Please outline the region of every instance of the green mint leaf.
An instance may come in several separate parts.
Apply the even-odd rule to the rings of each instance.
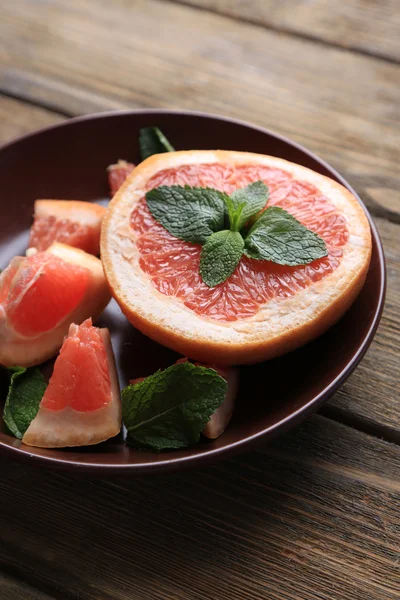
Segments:
[[[141,159],[144,160],[152,155],[167,152],[172,152],[175,150],[168,140],[158,127],[148,127],[140,129],[139,142]]]
[[[214,412],[223,402],[227,393],[227,382],[215,370],[186,362],[174,365],[162,371],[158,371],[141,382],[128,386],[122,390],[122,409],[123,421],[127,430],[127,443],[139,448],[158,451],[185,447],[198,442],[202,431]]]
[[[248,221],[252,216],[256,214],[266,206],[269,196],[269,188],[261,180],[252,183],[243,188],[236,189],[231,195],[230,198],[233,205],[237,211],[243,206],[237,218],[236,229],[234,230],[240,230]]]
[[[238,231],[224,230],[212,234],[207,240],[202,249],[200,263],[200,272],[203,282],[210,287],[216,286],[222,283],[233,273],[241,258],[244,248],[244,239]]]
[[[147,206],[155,219],[159,222],[174,236],[188,242],[203,244],[211,234],[223,228],[225,211],[223,196],[222,192],[209,188],[205,188],[185,186],[161,186],[146,193]]]
[[[226,194],[222,192],[222,195],[227,211],[229,222],[229,226],[231,231],[239,231],[240,227],[240,218],[243,211],[246,205],[246,201],[239,204],[234,203],[232,199]]]
[[[9,389],[4,408],[3,419],[9,431],[16,437],[21,439],[38,412],[40,402],[46,389],[47,385],[40,371],[36,368],[26,369],[22,367],[15,367],[9,370],[11,374],[11,379]]]
[[[324,240],[304,226],[284,209],[277,207],[271,207],[260,216],[251,229],[245,239],[245,253],[248,257],[263,260],[267,260],[282,265],[295,266],[307,264],[328,254]]]

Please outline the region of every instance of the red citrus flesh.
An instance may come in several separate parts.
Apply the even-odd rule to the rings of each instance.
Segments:
[[[111,383],[107,360],[106,348],[98,328],[92,326],[92,319],[88,319],[81,324],[71,327],[69,335],[65,340],[55,363],[53,373],[48,386],[41,402],[41,406],[51,411],[59,411],[69,407],[75,411],[88,413],[109,405],[111,401]]]
[[[339,266],[342,255],[342,247],[348,242],[348,230],[346,220],[320,191],[309,183],[296,180],[286,171],[257,165],[247,165],[234,167],[218,164],[188,165],[161,171],[147,182],[147,190],[163,185],[185,185],[211,187],[230,193],[236,188],[243,187],[254,181],[262,180],[269,186],[270,198],[267,206],[281,206],[310,229],[322,237],[327,245],[328,256],[303,266],[295,267],[281,266],[268,261],[259,261],[243,257],[232,276],[222,284],[212,288],[203,283],[199,273],[201,246],[181,241],[170,234],[150,215],[144,197],[135,207],[131,216],[131,226],[137,237],[137,247],[140,254],[140,267],[150,277],[155,288],[163,294],[176,297],[197,314],[219,321],[233,321],[255,315],[262,305],[275,298],[287,298],[327,276]]]
[[[109,165],[108,170],[108,178],[111,196],[114,196],[115,194],[124,182],[127,176],[132,172],[136,165],[127,162],[123,160],[119,160],[118,163]]]
[[[101,223],[106,209],[95,203],[73,200],[47,200],[36,200],[35,207],[34,222],[31,229],[29,243],[29,247],[33,247],[40,251],[48,249],[52,243],[56,241],[81,249],[90,254],[98,255]]]
[[[36,218],[32,227],[29,242],[29,247],[33,247],[40,251],[46,250],[55,240],[84,250],[90,252],[92,247],[88,248],[87,240],[91,237],[91,227],[81,224],[72,220],[60,218],[53,215],[49,215]]]
[[[9,266],[2,274],[0,278],[0,306],[5,313],[9,322],[17,333],[27,337],[31,337],[55,328],[60,321],[77,307],[86,293],[89,282],[89,273],[87,269],[67,262],[50,253],[42,252],[26,258],[18,257],[12,260]]]

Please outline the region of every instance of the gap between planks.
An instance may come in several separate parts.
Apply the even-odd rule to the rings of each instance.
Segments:
[[[32,96],[27,94],[15,93],[9,90],[5,89],[0,86],[0,96],[8,98],[22,102],[30,106],[48,110],[52,112],[54,116],[58,116],[68,118],[72,118],[77,115],[75,115],[71,112],[64,109],[58,105],[42,100],[37,99]]]

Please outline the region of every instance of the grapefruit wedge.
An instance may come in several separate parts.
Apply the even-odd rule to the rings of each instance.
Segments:
[[[124,182],[128,175],[132,172],[135,167],[135,165],[120,159],[117,163],[109,165],[107,169],[108,175],[108,179],[110,190],[111,197],[113,197],[118,190]]]
[[[152,156],[136,167],[112,200],[102,225],[101,250],[104,269],[114,296],[130,322],[149,337],[183,354],[206,363],[230,364],[253,363],[277,356],[299,347],[322,333],[340,318],[356,298],[366,278],[371,254],[371,236],[367,218],[357,200],[347,189],[330,179],[301,166],[274,157],[247,153],[220,151],[184,151]],[[224,283],[209,288],[199,276],[200,246],[179,240],[166,231],[149,213],[145,198],[146,192],[161,185],[184,185],[213,187],[228,193],[260,179],[269,186],[270,199],[267,206],[280,206],[325,240],[329,255],[307,265],[294,267],[281,266],[271,262],[242,257],[233,274]]]
[[[53,373],[39,407],[39,411],[22,438],[23,443],[28,445],[48,448],[91,445],[99,443],[117,435],[121,427],[121,410],[120,391],[114,357],[108,330],[94,327],[90,318],[80,325],[72,324],[55,363]]]
[[[99,259],[78,249],[59,243],[53,243],[48,250],[26,257],[15,257],[0,276],[0,364],[7,366],[17,365],[25,367],[40,363],[57,353],[72,321],[79,323],[90,316],[97,318],[109,301],[110,295],[101,264]]]
[[[79,248],[91,254],[98,255],[100,238],[101,223],[106,210],[105,208],[95,203],[71,200],[36,200],[34,210],[34,222],[31,229],[29,243],[29,248],[35,248],[39,251],[45,250],[55,241]]]

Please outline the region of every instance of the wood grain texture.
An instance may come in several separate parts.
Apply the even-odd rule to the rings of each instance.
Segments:
[[[0,524],[2,535],[0,562],[3,571],[19,575],[57,598],[87,600],[198,600],[202,599],[287,600],[397,600],[399,593],[399,572],[400,448],[316,415],[299,430],[259,450],[203,470],[147,479],[121,479],[107,482],[37,470],[7,461],[0,465],[2,492],[0,499]]]
[[[249,120],[287,135],[313,149],[340,170],[361,193],[369,206],[378,210],[377,214],[398,218],[398,213],[385,206],[384,198],[396,195],[399,184],[400,132],[398,93],[400,82],[400,67],[376,59],[329,47],[319,48],[313,42],[282,34],[189,7],[157,0],[116,1],[72,0],[67,3],[51,0],[44,2],[21,0],[2,6],[0,22],[4,67],[0,82],[0,88],[69,115],[116,108],[163,107],[204,110]],[[164,26],[155,27],[155,19]]]
[[[7,576],[5,576],[0,573],[0,600],[54,600],[54,597],[51,597],[43,592],[30,587],[18,581]]]
[[[385,251],[388,278],[386,301],[381,323],[372,345],[356,370],[323,410],[324,414],[368,431],[374,431],[388,439],[400,444],[400,413],[399,409],[400,371],[400,323],[399,319],[400,309],[400,226],[379,218],[375,220]]]
[[[328,0],[287,0],[283,2],[271,0],[171,0],[180,3],[194,6],[260,25],[322,41],[400,62],[400,13],[398,0],[382,0],[378,1],[364,0],[343,0],[335,2]]]
[[[63,117],[40,107],[29,105],[22,101],[4,96],[0,96],[0,144],[6,143],[14,138],[38,129],[52,125],[63,120]]]

